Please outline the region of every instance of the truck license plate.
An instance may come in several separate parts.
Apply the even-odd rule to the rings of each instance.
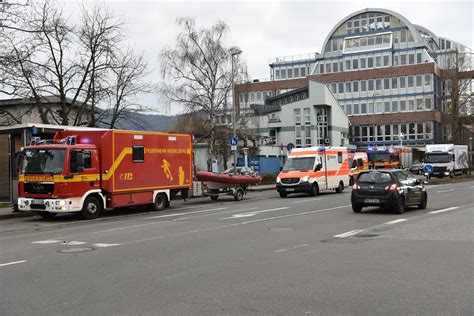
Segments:
[[[367,203],[378,203],[381,201],[378,199],[365,199],[364,202]]]
[[[32,204],[44,204],[44,200],[38,199],[33,199],[32,202]]]
[[[288,192],[292,192],[296,190],[293,188],[288,188],[284,189]]]

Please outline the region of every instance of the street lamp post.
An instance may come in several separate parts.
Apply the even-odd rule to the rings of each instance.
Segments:
[[[468,152],[469,151],[468,155],[469,159],[469,175],[471,178],[472,174],[472,154],[473,150],[472,143],[472,136],[470,136],[469,139],[469,148]]]
[[[375,121],[376,105],[376,101],[375,97],[382,95],[378,92],[374,92],[372,95],[373,101],[373,108],[372,117],[373,137],[373,144],[371,145],[375,146],[376,138],[376,126]]]
[[[403,147],[403,139],[405,135],[402,133],[400,133],[399,136],[400,143],[400,147]]]
[[[232,110],[233,108],[232,115],[233,136],[234,140],[236,137],[236,113],[235,98],[234,91],[235,93],[234,80],[234,56],[236,56],[242,53],[243,52],[239,49],[234,49],[231,53],[231,77],[232,97]],[[234,158],[234,171],[236,170],[237,164],[237,152],[235,149],[233,154]]]

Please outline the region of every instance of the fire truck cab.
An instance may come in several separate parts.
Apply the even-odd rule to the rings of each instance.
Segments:
[[[348,154],[349,160],[349,165],[350,169],[349,174],[350,178],[349,185],[353,185],[359,174],[361,172],[369,169],[369,162],[368,158],[367,153],[363,152],[352,152]]]
[[[369,164],[369,168],[374,169],[392,169],[396,168],[398,169],[407,168],[411,167],[412,163],[412,149],[408,147],[368,147],[367,152]]]

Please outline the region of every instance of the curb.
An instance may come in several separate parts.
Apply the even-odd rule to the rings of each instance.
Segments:
[[[13,218],[30,217],[36,215],[36,212],[14,212],[12,211],[11,213],[5,214],[0,215],[0,220],[4,220]]]
[[[247,188],[247,191],[250,192],[260,192],[265,191],[276,190],[276,187],[275,186],[267,187],[263,187],[259,188],[257,185],[257,187]]]

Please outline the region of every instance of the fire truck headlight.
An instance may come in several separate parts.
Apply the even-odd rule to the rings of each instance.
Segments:
[[[60,200],[56,202],[57,205],[64,206],[66,205],[66,201],[64,200]]]
[[[309,180],[309,176],[304,176],[306,177],[301,178],[301,182],[308,182]]]

